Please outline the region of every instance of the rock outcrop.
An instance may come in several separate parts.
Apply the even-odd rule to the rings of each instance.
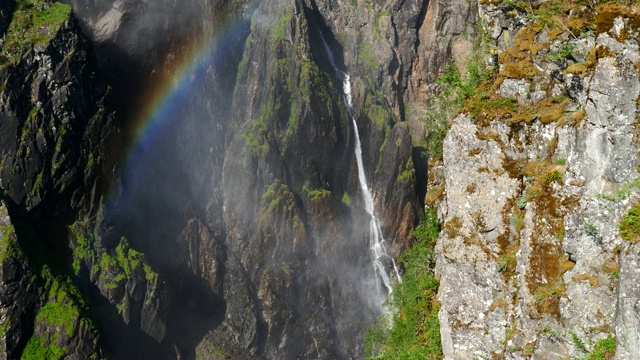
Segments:
[[[4,1],[0,6],[0,37],[3,37],[7,29],[12,17],[13,12],[15,5],[15,1]]]
[[[97,176],[110,157],[102,152],[110,137],[110,116],[103,107],[106,86],[98,86],[92,66],[89,43],[80,33],[68,7],[46,2],[31,4],[3,2],[3,31],[0,76],[2,87],[0,95],[0,142],[2,161],[0,185],[3,189],[2,222],[2,350],[7,358],[47,356],[81,358],[99,355],[98,334],[85,302],[72,282],[62,273],[58,263],[46,256],[55,252],[60,237],[44,232],[58,230],[57,222],[64,222],[75,214],[88,214],[101,183]],[[41,16],[44,20],[38,30],[24,26],[31,18]]]
[[[439,298],[442,303],[440,315],[444,356],[453,359],[497,356],[511,358],[565,358],[597,353],[622,359],[633,358],[638,346],[638,312],[635,294],[637,246],[620,238],[619,225],[631,206],[638,201],[638,166],[637,129],[640,84],[638,74],[638,10],[636,5],[561,6],[544,15],[551,3],[537,2],[532,7],[489,1],[480,4],[480,15],[498,60],[495,81],[469,100],[466,112],[455,119],[444,143],[444,176],[446,184],[446,205],[442,214],[445,226],[437,247],[437,272],[441,279]],[[483,106],[473,107],[474,101],[483,101]],[[540,25],[545,15],[550,24]]]
[[[107,91],[106,85],[96,81],[95,69],[92,65],[89,42],[81,35],[75,22],[70,15],[70,8],[56,4],[42,10],[43,17],[48,16],[51,22],[36,30],[10,28],[5,36],[0,71],[0,81],[2,85],[2,96],[0,106],[2,165],[0,184],[12,202],[28,211],[41,207],[51,207],[52,211],[89,210],[99,186],[96,174],[113,156],[91,150],[104,148],[104,144],[110,141],[110,114],[104,112],[104,97]],[[22,4],[15,14],[13,22],[24,22],[28,12],[32,10]],[[63,199],[70,202],[68,206],[55,204]],[[83,81],[69,81],[75,78]]]

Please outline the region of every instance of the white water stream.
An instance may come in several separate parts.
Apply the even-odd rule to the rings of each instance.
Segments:
[[[393,292],[389,276],[383,262],[385,258],[391,259],[398,282],[401,282],[397,266],[393,258],[388,256],[384,238],[381,229],[380,224],[375,214],[374,203],[373,197],[369,189],[364,168],[362,157],[362,151],[359,132],[357,124],[353,116],[352,107],[351,86],[349,74],[342,70],[336,65],[334,57],[322,34],[320,36],[331,64],[335,71],[341,79],[343,83],[343,100],[348,110],[349,116],[353,124],[355,139],[355,152],[358,170],[358,176],[366,211],[370,218],[370,224],[369,245],[373,255],[373,266],[375,273],[376,283],[378,291],[382,292],[383,285],[389,295]]]

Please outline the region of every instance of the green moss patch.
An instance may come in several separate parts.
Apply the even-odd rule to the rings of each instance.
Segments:
[[[352,201],[350,195],[346,192],[344,192],[341,200],[344,205],[350,206]]]
[[[40,46],[47,44],[57,33],[62,24],[71,18],[72,10],[71,6],[55,2],[49,6],[42,0],[16,0],[16,6],[13,17],[5,36],[4,44],[0,52],[0,66],[7,65],[17,62],[25,51]]]
[[[261,201],[262,210],[263,214],[270,214],[279,211],[284,211],[288,212],[293,211],[295,204],[295,200],[293,194],[287,185],[282,183],[280,180],[276,180],[272,184],[265,186],[265,190],[262,196]],[[310,191],[305,187],[303,190],[308,193]]]
[[[604,360],[613,359],[616,352],[617,347],[617,343],[615,339],[610,335],[606,338],[599,341],[594,344],[594,349],[589,355],[589,360]]]
[[[107,289],[117,289],[121,284],[125,284],[132,277],[132,272],[138,269],[142,263],[142,253],[130,248],[129,244],[126,238],[122,237],[118,245],[115,250],[115,256],[110,254],[107,252],[102,253],[101,259],[99,264],[100,276],[104,282]]]
[[[35,319],[37,324],[35,333],[29,340],[22,354],[22,359],[61,359],[67,352],[67,348],[59,346],[58,342],[63,331],[67,336],[74,336],[80,333],[96,332],[94,326],[86,315],[88,308],[81,294],[67,276],[54,276],[49,267],[45,265],[41,271],[41,278],[46,281],[45,287],[47,291],[44,304],[37,314]],[[44,331],[39,326],[46,325]]]
[[[56,343],[59,338],[59,334],[55,334],[51,336],[47,334],[44,338],[33,336],[28,342],[22,354],[21,359],[24,360],[29,360],[60,359],[64,356],[66,349],[64,348],[60,348]]]
[[[0,241],[0,262],[3,262],[12,256],[21,256],[22,253],[20,248],[16,241],[15,230],[13,226],[8,226],[2,228],[3,235]]]

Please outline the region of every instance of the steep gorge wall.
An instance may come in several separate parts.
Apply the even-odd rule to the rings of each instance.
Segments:
[[[212,316],[226,319],[218,325],[212,320],[209,327],[212,331],[198,347],[199,354],[224,349],[246,349],[246,353],[274,357],[319,353],[324,357],[349,357],[362,352],[357,346],[367,324],[376,315],[372,309],[364,311],[357,304],[374,302],[367,298],[374,287],[366,242],[367,221],[363,214],[353,151],[353,130],[342,100],[342,85],[328,62],[317,31],[323,31],[338,57],[344,57],[313,3],[288,1],[262,3],[253,14],[252,27],[240,63],[232,111],[220,111],[220,105],[231,103],[228,97],[214,95],[209,99],[213,104],[203,115],[217,114],[210,123],[188,115],[176,130],[178,137],[191,142],[193,134],[203,138],[204,149],[215,149],[197,156],[207,164],[196,172],[184,171],[187,186],[180,188],[203,196],[188,199],[170,212],[175,218],[174,225],[155,231],[141,226],[137,234],[150,231],[153,235],[129,236],[136,245],[171,273],[184,274],[186,259],[216,259],[214,268],[191,266],[196,278],[207,279],[200,291],[212,291],[220,306]],[[395,254],[410,241],[409,235],[420,211],[412,184],[411,146],[407,126],[398,125],[387,99],[377,89],[377,83],[359,76],[354,68],[354,85],[363,96],[355,107],[357,120],[362,129],[366,165],[386,234]],[[169,155],[171,176],[188,164],[194,164],[192,153],[183,147]],[[166,193],[166,188],[147,187],[143,194]],[[182,221],[183,208],[191,207],[185,202],[191,202],[195,211]],[[228,149],[216,137],[227,131]],[[224,167],[216,160],[216,153],[224,154]],[[158,248],[156,239],[162,239],[166,246]],[[217,86],[208,85],[202,88],[209,92]],[[204,136],[206,128],[212,129],[210,136]],[[351,344],[340,339],[354,339]]]
[[[279,357],[299,353],[312,355],[347,357],[357,356],[361,349],[342,339],[361,339],[366,325],[375,315],[377,298],[366,240],[368,229],[359,188],[353,150],[353,128],[342,99],[342,83],[332,69],[321,41],[322,19],[311,2],[264,2],[256,11],[238,76],[234,108],[242,109],[234,115],[235,127],[223,170],[225,219],[229,254],[238,258],[256,290],[256,309],[261,309],[256,320],[265,322],[266,357]],[[410,229],[418,211],[410,179],[398,181],[403,166],[411,156],[407,128],[395,126],[391,111],[384,98],[378,98],[379,106],[376,120],[361,113],[355,116],[362,129],[367,171],[376,187],[377,209],[386,209],[401,223]],[[401,227],[387,228],[390,244],[405,240],[407,232]],[[371,308],[360,308],[357,316],[352,304],[371,304]],[[322,35],[330,41],[340,36],[326,32]],[[282,293],[291,294],[285,301],[275,301]],[[377,169],[387,176],[378,178]]]

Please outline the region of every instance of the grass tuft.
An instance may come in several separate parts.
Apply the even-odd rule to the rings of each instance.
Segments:
[[[636,205],[629,210],[628,214],[624,216],[619,226],[620,234],[621,238],[634,244],[637,243],[640,238],[640,205]]]

